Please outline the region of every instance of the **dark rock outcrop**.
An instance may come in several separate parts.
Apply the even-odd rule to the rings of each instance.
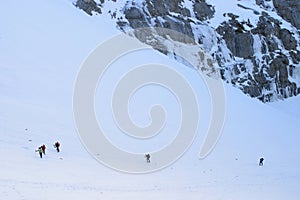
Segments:
[[[194,4],[193,10],[197,19],[203,21],[213,17],[213,16],[215,12],[214,8],[210,5],[205,2],[205,0],[196,0]]]
[[[181,4],[183,0],[146,0],[143,7],[138,7],[141,5],[129,4],[127,5],[124,13],[128,23],[122,23],[121,29],[129,25],[130,27],[135,29],[139,28],[152,27],[156,27],[170,29],[181,33],[191,38],[194,38],[193,32],[190,24],[187,17],[191,14],[187,10],[182,9],[186,11],[175,16],[170,13],[181,12],[182,8]],[[181,39],[179,38],[172,38],[177,40],[186,41],[185,37]]]
[[[75,4],[74,5],[79,8],[85,11],[87,14],[92,15],[93,15],[93,12],[100,14],[102,13],[100,6],[101,5],[99,5],[93,0],[77,0]],[[102,3],[104,3],[104,0],[101,0]]]
[[[285,48],[285,49],[290,50],[296,50],[297,45],[297,41],[296,40],[293,36],[293,35],[289,30],[285,29],[280,29],[279,33],[279,37],[281,40]]]
[[[286,20],[292,24],[297,28],[300,29],[300,1],[298,0],[273,0],[274,5],[279,15]]]
[[[227,46],[230,50],[232,52],[233,56],[235,56],[243,58],[251,58],[253,55],[253,39],[251,33],[245,31],[242,24],[238,23],[237,19],[232,21],[226,22],[225,22],[220,26],[218,27],[217,31],[222,37],[226,42]]]
[[[215,5],[210,5],[204,0],[192,0],[188,1],[178,0],[146,0],[136,1],[130,0],[123,3],[125,5],[118,11],[122,17],[116,17],[116,22],[120,30],[125,31],[129,29],[148,28],[146,32],[140,31],[135,31],[135,37],[141,41],[150,45],[154,48],[165,54],[172,55],[173,58],[180,60],[176,55],[176,52],[170,52],[167,47],[161,47],[165,44],[160,40],[170,40],[169,42],[179,43],[186,51],[196,55],[195,60],[202,62],[205,57],[203,53],[194,50],[198,46],[212,56],[213,60],[207,60],[211,69],[200,67],[198,69],[209,75],[217,72],[224,81],[233,85],[252,97],[257,98],[264,102],[291,97],[300,94],[300,45],[299,41],[300,35],[300,0],[256,0],[256,7],[244,6],[242,0],[236,3],[237,7],[248,13],[258,20],[252,21],[250,15],[248,19],[243,16],[243,18],[234,13],[223,13],[224,20],[218,25],[210,28],[210,23],[214,18],[215,12]],[[111,0],[101,0],[101,5],[97,5],[93,0],[78,0],[76,5],[89,14],[94,12],[101,13],[101,7]],[[193,51],[186,48],[185,44],[194,46]],[[151,27],[162,28],[155,31],[151,30]],[[167,30],[172,30],[181,34],[180,36]],[[153,39],[154,43],[148,43],[149,39]],[[277,12],[280,17],[275,17]],[[188,3],[189,7],[185,7]],[[285,19],[288,23],[284,22]]]

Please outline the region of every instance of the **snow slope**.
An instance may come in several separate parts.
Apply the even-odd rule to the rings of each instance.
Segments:
[[[117,172],[101,165],[90,156],[83,147],[76,132],[73,119],[72,102],[73,85],[82,62],[97,45],[118,32],[109,18],[87,17],[82,11],[74,9],[70,1],[44,1],[32,0],[19,2],[7,1],[0,6],[0,139],[0,199],[10,200],[63,199],[168,199],[230,199],[234,200],[245,199],[266,199],[279,200],[284,199],[295,200],[300,198],[299,122],[300,118],[300,98],[296,97],[285,101],[269,104],[263,104],[259,101],[250,99],[237,90],[225,85],[227,98],[227,114],[223,134],[213,152],[202,161],[197,158],[210,115],[209,96],[202,78],[195,71],[152,51],[139,52],[124,59],[126,66],[120,70],[112,69],[113,76],[132,66],[145,62],[158,62],[171,66],[188,79],[196,93],[202,117],[197,138],[191,147],[181,159],[173,165],[159,172],[141,175],[134,175]],[[148,106],[151,102],[146,101],[154,90],[150,88],[144,92],[137,94],[133,100],[138,109],[132,113],[139,124],[147,123],[147,119],[143,118],[145,110],[143,102]],[[172,107],[166,106],[170,119],[167,131],[176,130],[177,111],[173,109],[172,96],[162,89],[157,101],[168,102]],[[173,136],[163,136],[161,144],[151,141],[128,150],[135,151],[152,151],[153,146],[162,145]],[[120,139],[116,133],[109,138],[122,148],[133,146],[128,139]],[[46,156],[41,160],[34,151],[42,143],[47,144]],[[52,145],[57,140],[62,142],[61,153],[56,153]],[[257,163],[260,156],[265,157],[265,166],[259,168]],[[106,120],[110,122],[110,114],[105,112]],[[99,105],[99,110],[105,109],[105,105]],[[99,120],[104,116],[98,111]],[[103,81],[114,82],[107,77]],[[141,165],[146,161],[141,157]]]

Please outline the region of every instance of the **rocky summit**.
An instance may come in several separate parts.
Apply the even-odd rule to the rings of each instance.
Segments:
[[[238,88],[251,97],[256,98],[264,102],[269,102],[300,95],[300,0],[229,0],[225,1],[211,0],[141,0],[137,1],[131,0],[126,1],[110,0],[78,0],[73,4],[90,15],[97,14],[109,14],[116,25],[122,31],[135,30],[134,37],[160,51],[182,62],[182,59],[177,56],[178,48],[171,47],[166,44],[175,44],[181,48],[186,48],[186,52],[193,55],[194,63],[197,68],[209,76],[214,77],[219,76],[226,82]],[[176,36],[172,31],[181,33],[183,37]],[[146,28],[147,31],[141,32],[139,28]],[[210,58],[203,56],[204,51]],[[167,34],[165,30],[172,30]]]

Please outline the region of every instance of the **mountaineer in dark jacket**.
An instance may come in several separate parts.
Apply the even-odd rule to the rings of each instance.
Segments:
[[[60,143],[57,141],[56,143],[55,141],[54,148],[56,148],[57,152],[61,152],[60,151],[59,147],[60,149]]]

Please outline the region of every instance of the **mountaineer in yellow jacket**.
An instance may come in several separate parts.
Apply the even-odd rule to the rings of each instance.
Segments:
[[[40,146],[37,150],[34,151],[37,152],[38,152],[40,156],[41,159],[43,154],[43,150]]]

